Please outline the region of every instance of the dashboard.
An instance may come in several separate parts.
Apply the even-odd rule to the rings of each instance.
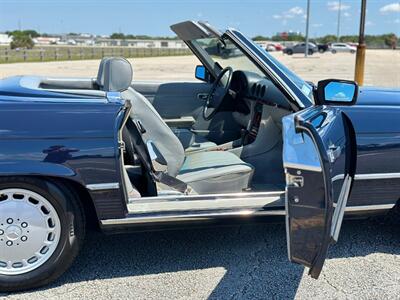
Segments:
[[[236,95],[236,99],[241,100],[246,100],[259,102],[265,105],[276,106],[285,109],[292,110],[286,98],[282,92],[268,79],[257,74],[252,72],[246,72],[238,70],[233,73],[231,82],[230,89],[234,91]]]

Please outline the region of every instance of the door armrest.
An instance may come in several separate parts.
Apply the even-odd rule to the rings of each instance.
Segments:
[[[191,116],[187,116],[183,117],[170,119],[164,119],[165,123],[170,127],[177,128],[191,128],[194,123],[195,123],[195,119]]]

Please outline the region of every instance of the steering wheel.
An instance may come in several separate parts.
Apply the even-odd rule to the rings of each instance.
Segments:
[[[228,92],[232,78],[233,73],[233,69],[230,67],[225,67],[220,73],[213,84],[207,96],[205,103],[203,107],[203,118],[207,121],[211,120],[217,112],[223,101],[222,101]],[[221,81],[225,74],[227,74],[227,81],[224,87],[220,86]]]

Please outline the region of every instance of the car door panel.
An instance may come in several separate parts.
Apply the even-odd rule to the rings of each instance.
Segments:
[[[309,273],[313,278],[318,278],[327,254],[329,245],[338,239],[344,212],[348,198],[350,194],[356,166],[356,146],[354,130],[350,121],[340,109],[331,107],[317,106],[283,118],[284,136],[284,145],[283,158],[287,182],[286,193],[286,224],[288,244],[288,253],[290,261],[305,265],[310,268]]]
[[[161,116],[165,119],[172,119],[182,117],[188,117],[190,116],[196,119],[205,100],[198,95],[207,94],[211,87],[211,84],[200,82],[138,82],[133,84],[134,89],[145,96],[150,101]]]

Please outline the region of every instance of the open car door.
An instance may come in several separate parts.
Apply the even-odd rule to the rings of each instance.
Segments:
[[[298,263],[310,268],[309,273],[313,278],[318,278],[327,255],[327,251],[330,244],[337,241],[348,197],[349,197],[354,177],[356,165],[356,144],[354,130],[350,120],[339,108],[321,105],[309,108],[283,118],[283,127],[284,143],[283,158],[286,177],[286,224],[288,253],[290,261]]]

